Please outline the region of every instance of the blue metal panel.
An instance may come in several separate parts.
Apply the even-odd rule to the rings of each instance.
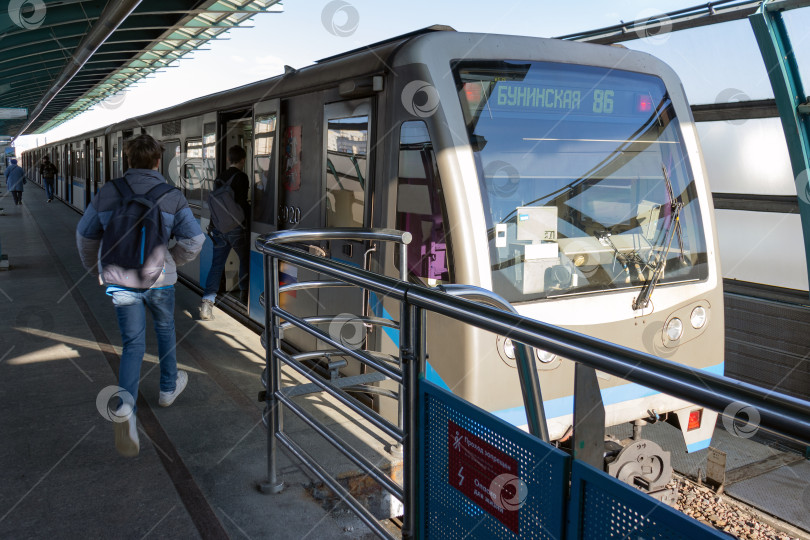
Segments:
[[[649,540],[689,540],[709,538],[728,539],[727,535],[709,527],[681,513],[634,488],[579,460],[574,460],[572,467],[571,494],[569,506],[567,539],[609,539],[642,538]]]
[[[810,272],[810,186],[808,182],[808,172],[810,172],[810,117],[808,113],[807,97],[804,91],[792,46],[780,12],[772,8],[770,2],[764,1],[757,12],[749,17],[755,35],[768,73],[785,135],[795,180],[804,238],[805,255],[808,260],[808,272]]]
[[[518,429],[427,381],[421,379],[419,394],[421,436],[419,458],[420,474],[418,522],[421,528],[419,538],[463,539],[488,538],[514,538],[516,527],[521,538],[563,538],[565,516],[565,498],[570,458],[563,452]],[[468,434],[482,452],[474,453],[465,464],[491,459],[494,463],[503,459],[517,464],[517,473],[511,485],[502,487],[500,494],[496,484],[483,485],[478,481],[486,472],[458,468],[458,456],[462,449],[449,440],[460,432]],[[517,514],[514,529],[504,525],[510,509]],[[476,499],[468,494],[474,486],[479,495]],[[488,463],[482,463],[482,469],[487,469]]]
[[[264,277],[263,258],[261,254],[251,248],[250,255],[249,282],[249,315],[251,319],[263,324],[265,315],[264,309],[260,304],[260,296],[264,291]]]

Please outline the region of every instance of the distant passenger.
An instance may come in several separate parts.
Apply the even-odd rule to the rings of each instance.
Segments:
[[[151,311],[157,336],[160,368],[159,405],[170,406],[188,384],[187,372],[177,370],[174,314],[175,300],[174,284],[177,279],[176,266],[191,262],[203,248],[204,236],[183,195],[178,189],[166,185],[166,181],[158,171],[163,150],[160,143],[145,133],[127,141],[125,151],[130,166],[122,180],[115,180],[104,185],[85,212],[77,228],[77,244],[84,267],[95,275],[100,275],[100,283],[107,286],[106,293],[112,297],[123,342],[119,373],[119,384],[123,389],[122,402],[116,411],[115,442],[118,452],[129,458],[139,453],[139,440],[136,425],[135,409],[142,361],[145,349],[146,306]],[[155,201],[160,211],[165,241],[145,255],[147,261],[159,256],[153,267],[138,269],[116,265],[110,253],[120,254],[119,244],[124,244],[131,239],[128,234],[121,234],[111,246],[102,242],[106,228],[113,231],[124,222],[122,208],[132,208],[133,204],[124,204],[123,192]],[[148,227],[142,222],[131,230],[138,236]],[[177,241],[169,250],[169,235]],[[145,259],[141,250],[140,261]]]
[[[5,171],[7,189],[12,193],[13,199],[15,205],[22,205],[22,200],[23,186],[26,182],[25,173],[23,169],[17,165],[17,159],[11,159],[11,164]]]
[[[246,151],[238,145],[228,149],[228,162],[231,166],[216,179],[213,192],[229,183],[232,190],[234,202],[242,209],[243,220],[239,221],[234,220],[224,231],[215,226],[213,216],[208,228],[209,235],[213,242],[213,260],[207,276],[199,317],[203,320],[210,320],[214,318],[212,309],[215,303],[226,261],[231,250],[235,251],[239,259],[239,297],[242,304],[247,304],[249,281],[249,234],[247,225],[250,220],[248,196],[250,183],[247,175],[243,172],[246,160]]]
[[[47,155],[43,156],[40,168],[40,172],[45,188],[47,198],[47,202],[52,202],[53,198],[54,186],[55,179],[58,172],[57,166],[50,161]]]

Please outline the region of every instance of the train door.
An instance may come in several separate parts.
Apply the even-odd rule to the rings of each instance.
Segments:
[[[219,128],[218,145],[218,163],[217,174],[221,175],[230,168],[229,150],[233,147],[240,147],[246,152],[246,157],[243,172],[247,175],[248,179],[252,178],[253,148],[253,134],[252,109],[220,113],[218,124]],[[239,293],[239,276],[240,266],[239,259],[235,251],[231,250],[225,264],[220,290],[230,294],[233,301],[240,302]],[[250,238],[250,214],[246,215],[248,229],[247,234],[248,242]],[[250,181],[248,188],[248,201],[252,200],[251,185]],[[248,289],[250,282],[249,278],[250,269],[248,263]],[[246,307],[250,304],[249,300],[244,303]]]
[[[322,228],[324,224],[322,207],[323,203],[322,171],[323,167],[322,141],[324,93],[310,93],[282,100],[280,104],[278,128],[279,147],[278,160],[279,167],[278,188],[278,228],[282,230]],[[320,290],[308,290],[285,294],[280,297],[280,305],[294,313],[310,315],[317,314]],[[280,267],[281,280],[283,284],[309,281],[317,279],[317,274],[283,263]],[[297,331],[285,333],[285,340],[301,350],[318,350],[315,338]]]
[[[73,181],[75,177],[75,163],[74,146],[71,144],[67,144],[65,148],[66,160],[65,191],[65,201],[72,205],[73,197]]]
[[[104,161],[105,157],[105,140],[102,136],[95,139],[95,145],[93,163],[95,182],[93,193],[93,197],[103,185],[105,181]]]
[[[320,173],[323,204],[321,210],[325,228],[362,228],[371,226],[370,197],[372,193],[369,162],[372,118],[371,111],[371,98],[325,104],[323,111],[323,131],[322,146],[323,166]],[[367,299],[361,291],[354,288],[326,288],[319,293],[319,316],[346,314],[355,317],[367,314]],[[327,252],[331,258],[358,267],[367,268],[366,262],[371,253],[367,241],[330,241]],[[366,335],[358,335],[357,328],[347,325],[345,331],[351,335],[340,336],[348,340],[356,340],[360,347]],[[351,362],[344,374],[351,375],[360,373],[361,367]]]
[[[207,229],[210,220],[206,200],[216,175],[217,165],[216,153],[217,141],[217,112],[211,112],[202,115],[200,124],[195,129],[195,135],[190,134],[186,139],[186,154],[183,177],[186,188],[186,197],[194,216],[198,219],[203,230]],[[198,265],[184,269],[193,281],[198,283],[204,288],[213,258],[213,245],[210,239],[206,236],[204,245],[199,257],[195,261],[199,261]]]
[[[122,155],[123,151],[122,144],[122,138],[120,132],[111,134],[112,149],[111,154],[111,164],[112,170],[111,179],[119,178],[123,175],[122,162]]]
[[[71,173],[71,202],[73,206],[81,210],[85,210],[86,188],[87,183],[84,164],[85,148],[85,141],[76,142],[71,145],[72,164]]]
[[[264,323],[264,311],[259,302],[259,298],[264,289],[262,255],[255,249],[255,243],[259,235],[270,233],[278,230],[278,166],[279,138],[278,134],[279,120],[279,99],[254,104],[253,119],[252,171],[250,176],[252,185],[250,241],[250,290],[248,310],[251,318]]]
[[[95,194],[96,188],[96,173],[94,165],[95,147],[95,139],[89,139],[85,145],[86,152],[85,157],[86,184],[85,195],[85,208],[89,205],[93,195]]]

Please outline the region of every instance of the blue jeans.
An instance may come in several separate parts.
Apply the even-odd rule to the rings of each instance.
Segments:
[[[43,179],[43,181],[46,193],[47,199],[53,199],[54,179]]]
[[[235,251],[239,259],[239,282],[238,287],[240,292],[248,290],[249,252],[249,246],[247,238],[247,231],[239,227],[227,233],[222,233],[215,229],[211,231],[210,236],[213,242],[213,260],[206,281],[203,298],[204,300],[215,301],[226,262],[231,249]]]
[[[157,337],[160,369],[160,390],[166,392],[175,391],[177,375],[175,329],[174,315],[175,297],[174,287],[157,289],[112,291],[111,296],[115,307],[123,343],[123,349],[119,370],[119,386],[126,389],[137,402],[138,389],[142,361],[145,353],[146,307],[151,311],[154,322],[154,326]]]

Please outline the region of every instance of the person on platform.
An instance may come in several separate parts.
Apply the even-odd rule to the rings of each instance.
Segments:
[[[13,200],[15,205],[22,205],[23,186],[26,182],[26,176],[24,170],[17,165],[17,159],[11,159],[11,165],[7,167],[5,173],[7,188],[12,194]]]
[[[99,278],[115,308],[123,344],[119,373],[119,395],[121,402],[115,413],[115,444],[119,453],[127,457],[137,456],[139,449],[139,440],[136,425],[135,407],[145,346],[146,308],[151,311],[157,336],[160,370],[160,389],[158,402],[162,407],[171,405],[188,384],[187,372],[177,370],[175,323],[174,319],[176,267],[192,261],[202,249],[204,236],[181,191],[166,185],[166,179],[158,172],[163,149],[161,144],[149,135],[143,134],[126,141],[125,152],[130,168],[125,172],[123,185],[117,180],[105,184],[88,207],[78,225],[76,235],[79,252],[84,267]],[[165,241],[145,255],[148,260],[162,261],[162,268],[155,263],[149,267],[148,278],[144,277],[146,268],[134,269],[109,262],[123,240],[116,238],[113,244],[106,246],[105,229],[117,230],[122,207],[127,208],[122,191],[155,201],[160,210]],[[169,237],[177,242],[169,249]],[[134,227],[136,235],[141,227]]]
[[[55,177],[58,173],[57,167],[50,161],[48,155],[43,156],[40,168],[40,172],[46,192],[47,202],[52,202],[53,198]]]
[[[209,235],[213,242],[213,258],[207,277],[199,317],[203,320],[210,320],[214,318],[212,309],[215,303],[225,265],[232,248],[239,258],[239,282],[240,302],[246,305],[248,300],[249,274],[249,233],[247,225],[250,219],[248,196],[250,186],[248,176],[243,172],[246,161],[246,151],[240,146],[236,145],[228,149],[228,160],[230,167],[219,176],[214,185],[215,189],[229,181],[233,192],[233,200],[242,207],[244,218],[241,224],[231,231],[223,232],[218,230],[213,224],[209,225]]]

